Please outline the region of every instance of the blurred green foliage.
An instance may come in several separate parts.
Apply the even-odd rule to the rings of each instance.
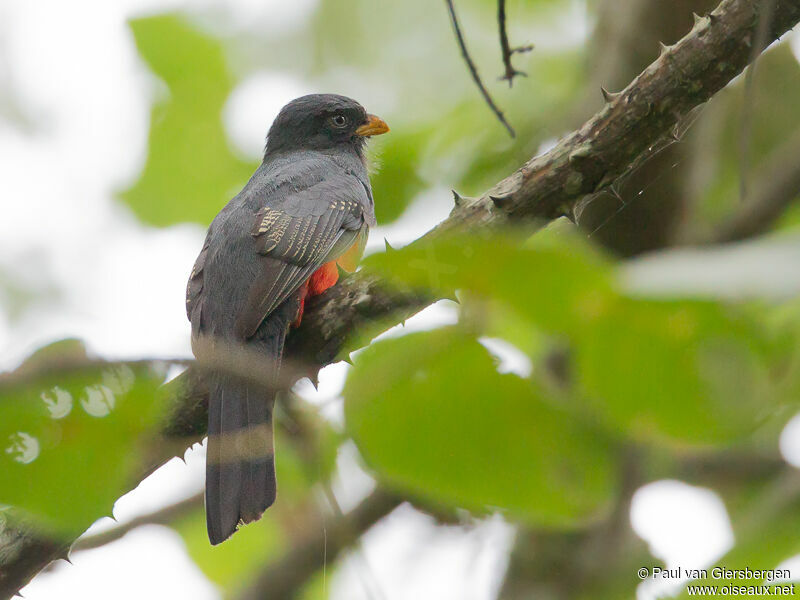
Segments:
[[[573,372],[578,388],[590,407],[602,414],[611,428],[628,432],[643,440],[663,437],[690,443],[718,443],[741,437],[755,429],[763,416],[772,412],[776,398],[767,376],[770,340],[746,314],[715,302],[676,300],[622,299],[595,318],[575,342]]]
[[[539,385],[510,374],[499,374],[489,353],[472,336],[456,328],[446,328],[376,343],[359,356],[345,388],[347,426],[367,461],[390,484],[436,503],[443,502],[484,512],[494,507],[536,525],[567,526],[597,515],[598,508],[609,506],[614,488],[613,461],[609,446],[602,435],[553,402]]]
[[[568,114],[580,99],[582,54],[571,47],[561,52],[544,51],[516,57],[515,62],[528,71],[530,77],[517,79],[513,92],[499,82],[491,86],[519,133],[513,141],[488,110],[464,70],[455,42],[450,35],[444,5],[423,1],[383,4],[379,12],[367,0],[323,1],[305,28],[274,33],[265,39],[219,38],[177,15],[141,18],[130,23],[140,54],[168,90],[167,96],[158,100],[152,112],[149,155],[140,180],[120,196],[144,222],[162,227],[187,220],[207,224],[256,167],[233,156],[222,128],[220,110],[241,73],[228,66],[231,60],[273,70],[288,69],[293,75],[310,78],[318,91],[335,91],[355,96],[370,110],[386,118],[393,130],[390,136],[372,141],[375,170],[373,177],[378,223],[386,224],[398,218],[420,192],[433,185],[448,185],[469,194],[478,192],[534,153],[542,141],[566,130]],[[472,51],[492,82],[502,71],[494,35],[489,36],[481,24],[494,13],[490,3],[474,0],[461,7],[470,30]],[[516,27],[526,24],[542,27],[542,19],[556,19],[565,2],[548,0],[534,3],[511,2]],[[355,69],[371,88],[360,93],[346,75]],[[331,78],[332,73],[340,73],[340,82]]]
[[[374,343],[358,357],[345,386],[347,427],[367,461],[384,483],[417,497],[474,509],[478,514],[498,508],[524,522],[548,527],[572,525],[609,507],[620,491],[618,478],[625,463],[617,458],[633,445],[648,447],[655,464],[693,448],[726,450],[774,445],[787,411],[796,409],[800,379],[800,316],[796,302],[769,306],[719,300],[631,296],[622,288],[610,262],[573,236],[554,227],[523,242],[509,230],[495,236],[465,235],[416,241],[407,247],[367,257],[363,266],[397,285],[434,289],[451,296],[455,289],[462,302],[459,325]],[[755,497],[733,514],[738,546],[720,563],[729,568],[771,568],[800,549],[796,540],[796,500],[772,507],[797,482],[790,477],[761,492],[761,482],[752,483]],[[530,355],[534,368],[528,379],[501,374],[475,339],[483,334],[506,339]],[[616,598],[622,585],[605,582]],[[776,418],[779,426],[758,427]],[[761,581],[728,581],[751,586]],[[624,563],[631,574],[637,565]],[[564,361],[554,371],[553,360]]]
[[[364,265],[399,285],[433,288],[443,292],[469,292],[462,317],[467,328],[481,327],[481,319],[507,319],[506,313],[513,315],[515,333],[507,339],[525,349],[523,331],[534,340],[532,359],[544,363],[548,355],[543,346],[555,352],[566,342],[570,349],[567,371],[573,381],[576,416],[587,412],[596,416],[612,434],[625,433],[638,440],[712,444],[743,437],[774,411],[783,379],[770,380],[768,366],[785,362],[793,351],[778,332],[766,328],[753,311],[720,302],[630,297],[619,287],[610,267],[597,255],[569,236],[537,235],[521,248],[511,233],[490,237],[469,235],[416,242],[401,250],[369,256]],[[451,378],[461,375],[437,369],[445,380],[428,390],[427,407],[446,389],[453,389]],[[413,344],[407,345],[405,358],[394,354],[391,364],[404,364],[415,359]],[[478,303],[479,317],[472,318],[470,303]],[[502,329],[492,328],[491,335],[506,337]]]
[[[425,238],[400,250],[371,255],[363,261],[364,267],[378,272],[395,284],[435,290],[443,296],[453,296],[456,289],[477,293],[483,297],[499,299],[516,314],[526,318],[529,326],[533,324],[552,334],[570,334],[585,326],[586,320],[592,318],[598,306],[613,300],[612,271],[606,260],[576,236],[567,244],[547,235],[535,236],[523,247],[521,233],[510,229],[498,235],[477,232],[435,239]]]
[[[742,76],[715,97],[702,112],[697,125],[689,134],[689,143],[694,144],[698,153],[702,153],[702,169],[695,168],[698,187],[703,201],[697,204],[699,216],[710,223],[718,221],[740,205],[743,199],[741,194],[742,178],[746,180],[746,193],[752,193],[754,185],[759,182],[760,169],[786,151],[781,146],[788,142],[800,127],[800,113],[794,109],[800,102],[800,66],[789,45],[783,44],[768,51],[759,58],[748,89],[748,79]]]
[[[614,261],[581,237],[548,229],[529,239],[518,231],[426,241],[369,257],[363,265],[394,283],[461,299],[458,325],[376,342],[358,356],[346,382],[344,432],[305,415],[317,446],[278,435],[280,501],[259,523],[249,525],[220,547],[209,546],[201,510],[174,523],[195,563],[229,596],[247,584],[263,566],[283,554],[314,513],[319,481],[327,486],[334,472],[337,446],[351,436],[377,479],[434,507],[465,508],[480,516],[498,509],[514,522],[573,532],[605,518],[622,496],[623,449],[644,447],[656,463],[671,463],[687,453],[732,450],[777,453],[777,434],[800,398],[800,312],[795,305],[744,305],[720,299],[633,297],[621,287]],[[511,44],[538,43],[533,53],[514,56],[514,64],[529,74],[509,87],[496,79],[502,73],[493,0],[462,0],[457,5],[466,37],[482,76],[519,135],[511,140],[483,103],[464,66],[449,27],[444,3],[425,0],[376,4],[370,0],[320,0],[307,23],[269,33],[245,31],[229,36],[178,13],[142,18],[129,23],[141,58],[160,83],[152,110],[148,154],[140,179],[120,197],[143,223],[162,227],[189,221],[205,226],[238,190],[256,166],[232,153],[221,118],[222,107],[239,80],[262,70],[289,73],[314,90],[351,94],[389,122],[393,133],[372,142],[377,219],[382,226],[397,220],[422,193],[441,185],[470,195],[480,193],[582,120],[587,97],[602,101],[597,89],[587,89],[586,45],[568,40],[576,5],[562,0],[508,1]],[[118,371],[100,367],[66,373],[54,368],[53,374],[24,384],[0,381],[0,502],[15,505],[60,530],[79,531],[104,514],[129,484],[138,444],[156,418],[158,373],[147,367]],[[687,156],[672,167],[685,170],[695,226],[709,228],[739,207],[743,114],[750,114],[747,170],[753,177],[800,127],[800,69],[787,44],[781,44],[757,61],[752,104],[745,112],[745,80],[741,77],[705,107],[684,141]],[[768,567],[798,551],[796,506],[770,506],[771,491],[759,480],[746,487],[752,499],[731,512],[738,544],[723,564]],[[530,376],[500,373],[490,352],[480,342],[486,337],[504,339],[525,353],[533,366]],[[318,575],[305,589],[305,598],[323,598],[326,583]],[[779,226],[797,227],[800,213],[796,207]],[[635,577],[627,563],[618,578]]]
[[[715,585],[758,586],[771,584],[762,577],[714,577],[712,571],[714,567],[729,569],[775,569],[788,558],[800,553],[800,513],[796,499],[792,499],[791,493],[797,491],[797,481],[784,473],[783,477],[764,485],[760,480],[751,484],[740,494],[732,508],[732,522],[737,545],[721,559],[707,569],[709,577],[698,579],[695,583],[699,585]],[[685,591],[677,597],[683,599],[689,596]],[[792,577],[796,581],[796,574],[792,571]]]
[[[210,580],[224,589],[235,591],[245,586],[262,568],[269,561],[279,556],[287,541],[285,535],[274,516],[270,514],[256,523],[243,528],[223,544],[211,547],[206,534],[205,510],[201,509],[176,522],[173,526],[183,538],[190,555],[197,565]]]
[[[139,452],[144,439],[153,432],[160,416],[156,391],[164,376],[162,369],[148,365],[94,365],[85,363],[85,354],[79,342],[68,341],[54,344],[39,351],[20,367],[16,375],[0,383],[0,503],[12,505],[34,517],[41,526],[61,534],[79,534],[99,517],[110,514],[114,501],[129,488],[141,465],[142,457]],[[69,366],[80,360],[85,366]]]
[[[334,471],[336,449],[342,437],[326,423],[307,414],[295,414],[290,417],[279,415],[278,420],[292,422],[292,426],[305,430],[309,438],[293,439],[280,427],[276,428],[275,445],[279,452],[276,468],[280,500],[257,522],[244,527],[222,545],[211,546],[208,541],[205,523],[205,513],[202,508],[176,521],[173,526],[183,539],[191,557],[210,580],[229,592],[235,592],[246,586],[270,562],[280,557],[292,538],[303,535],[308,528],[307,513],[313,510],[314,497],[312,491],[317,483],[329,481]]]
[[[148,158],[140,180],[131,188],[120,195],[144,223],[162,226],[188,221],[207,224],[248,179],[255,166],[239,159],[231,152],[221,121],[222,108],[234,85],[234,80],[227,67],[221,41],[199,31],[179,16],[171,15],[139,19],[130,23],[140,54],[154,73],[167,86],[167,96],[158,100],[152,110]]]

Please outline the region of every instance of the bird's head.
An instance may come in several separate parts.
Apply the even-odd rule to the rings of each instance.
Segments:
[[[383,120],[366,112],[360,104],[351,98],[334,94],[312,94],[295,99],[283,107],[269,130],[265,152],[265,157],[276,153],[304,149],[324,150],[339,147],[351,147],[361,156],[364,144],[368,137],[388,132],[389,128]]]

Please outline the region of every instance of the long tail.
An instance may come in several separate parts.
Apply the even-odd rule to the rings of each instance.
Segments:
[[[230,537],[241,522],[246,523],[257,520],[276,499],[272,414],[275,392],[266,387],[228,377],[218,377],[210,389],[208,445],[206,468],[206,506],[207,528],[210,542],[215,545]]]
[[[206,467],[206,506],[207,528],[210,541],[213,545],[221,543],[235,532],[239,524],[257,520],[276,499],[276,477],[275,472],[272,418],[276,392],[279,388],[278,376],[286,334],[298,311],[299,299],[299,295],[291,297],[263,321],[255,335],[245,343],[248,352],[254,352],[265,360],[268,367],[261,372],[269,380],[257,382],[253,379],[242,379],[223,373],[214,373],[209,377],[208,444]]]

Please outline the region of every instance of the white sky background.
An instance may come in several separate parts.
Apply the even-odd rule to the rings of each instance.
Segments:
[[[125,21],[129,16],[180,8],[224,14],[233,27],[274,28],[296,26],[314,9],[314,0],[283,2],[276,0],[74,0],[2,0],[0,7],[0,111],[18,112],[24,119],[21,127],[0,121],[0,272],[10,273],[23,287],[47,291],[45,299],[30,307],[12,325],[0,310],[0,369],[9,369],[42,344],[68,336],[83,338],[92,352],[104,357],[190,356],[189,329],[184,310],[184,283],[205,235],[201,227],[186,225],[159,230],[143,227],[112,195],[135,181],[144,163],[151,101],[156,84],[137,54]],[[435,598],[442,600],[490,600],[500,580],[514,531],[498,517],[470,529],[436,527],[430,519],[406,507],[397,511],[366,536],[361,554],[348,559],[331,583],[332,597],[343,600]],[[219,593],[187,556],[181,538],[167,527],[145,527],[106,547],[73,555],[74,567],[62,562],[23,590],[27,599],[219,598]],[[729,547],[733,538],[723,505],[715,494],[676,482],[659,482],[642,489],[636,496],[631,517],[636,530],[669,565],[706,565]],[[233,143],[247,155],[259,155],[267,125],[286,100],[313,90],[309,84],[284,73],[259,73],[245,80],[233,93],[223,116]],[[175,459],[116,504],[114,516],[123,521],[194,493],[203,486],[203,450],[191,450],[186,465]],[[450,209],[449,191],[432,189],[396,223],[373,233],[369,248],[382,248],[384,235],[395,247],[411,240],[444,217]],[[344,507],[353,507],[371,489],[371,479],[359,469],[353,448],[344,447],[340,456],[341,476],[334,487]],[[319,392],[302,383],[298,389],[335,419],[340,415],[337,399],[347,367],[338,364],[323,371]],[[452,320],[453,307],[439,302],[390,336]],[[525,372],[531,364],[503,341],[484,340],[485,345],[501,360],[501,369]],[[783,437],[781,446],[800,464],[800,433]],[[361,575],[368,562],[375,593]],[[108,518],[95,525],[94,530],[114,525]],[[583,23],[577,36],[586,35]]]

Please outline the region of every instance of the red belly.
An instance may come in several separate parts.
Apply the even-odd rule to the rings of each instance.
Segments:
[[[313,273],[308,282],[307,297],[318,295],[335,285],[338,280],[338,269],[336,261],[326,263]]]
[[[292,325],[295,328],[300,326],[304,310],[304,304],[306,299],[321,294],[337,283],[339,274],[336,261],[331,261],[323,265],[317,270],[312,275],[302,288],[300,303],[297,316]]]

